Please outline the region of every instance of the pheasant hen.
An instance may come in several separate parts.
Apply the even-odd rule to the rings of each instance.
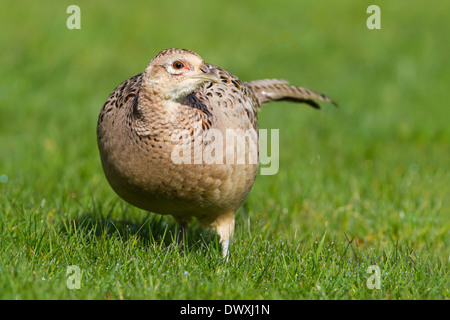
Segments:
[[[228,257],[229,240],[234,230],[235,214],[253,185],[257,173],[259,150],[257,126],[257,112],[262,105],[274,100],[284,100],[309,104],[315,108],[320,108],[315,100],[335,103],[326,96],[301,87],[291,86],[286,80],[270,79],[243,82],[225,69],[206,63],[197,53],[184,49],[166,49],[157,54],[148,65],[145,71],[123,82],[110,95],[100,112],[97,128],[97,139],[103,170],[110,185],[119,196],[136,207],[159,214],[171,214],[180,225],[179,239],[184,239],[188,224],[192,217],[197,218],[202,227],[216,230],[221,242],[223,256]],[[243,143],[230,144],[225,140],[230,132],[234,133],[233,138]],[[243,151],[245,157],[238,159],[237,153]]]

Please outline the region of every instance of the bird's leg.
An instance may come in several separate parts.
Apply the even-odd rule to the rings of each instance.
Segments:
[[[229,258],[229,239],[227,239],[222,241],[221,240],[222,250],[222,256],[224,259],[225,257],[227,262]]]
[[[179,224],[176,238],[179,245],[181,245],[187,243],[187,234],[188,222],[185,220],[177,220]]]
[[[222,248],[222,255],[228,262],[229,254],[229,249],[230,239],[234,233],[235,217],[235,212],[233,212],[228,214],[220,216],[215,222],[216,231],[219,237]]]

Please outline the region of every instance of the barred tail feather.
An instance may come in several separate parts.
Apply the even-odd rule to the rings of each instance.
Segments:
[[[320,109],[320,105],[314,100],[327,102],[331,103],[337,107],[339,105],[324,94],[318,93],[305,88],[290,85],[288,81],[283,79],[265,79],[263,80],[258,80],[246,82],[245,83],[255,95],[260,106],[261,106],[271,101],[288,101],[300,103],[305,103],[317,109]]]

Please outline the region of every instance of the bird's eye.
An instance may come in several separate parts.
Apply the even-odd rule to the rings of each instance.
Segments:
[[[184,68],[184,64],[182,62],[178,61],[174,61],[172,64],[173,69],[178,70],[182,69]]]

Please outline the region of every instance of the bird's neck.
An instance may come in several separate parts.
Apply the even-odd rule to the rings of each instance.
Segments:
[[[181,110],[181,104],[178,102],[171,99],[167,99],[164,95],[161,94],[160,88],[156,87],[152,87],[144,84],[138,94],[133,107],[133,112],[135,119],[146,125],[151,126],[158,122],[164,122],[166,123],[175,122]]]

